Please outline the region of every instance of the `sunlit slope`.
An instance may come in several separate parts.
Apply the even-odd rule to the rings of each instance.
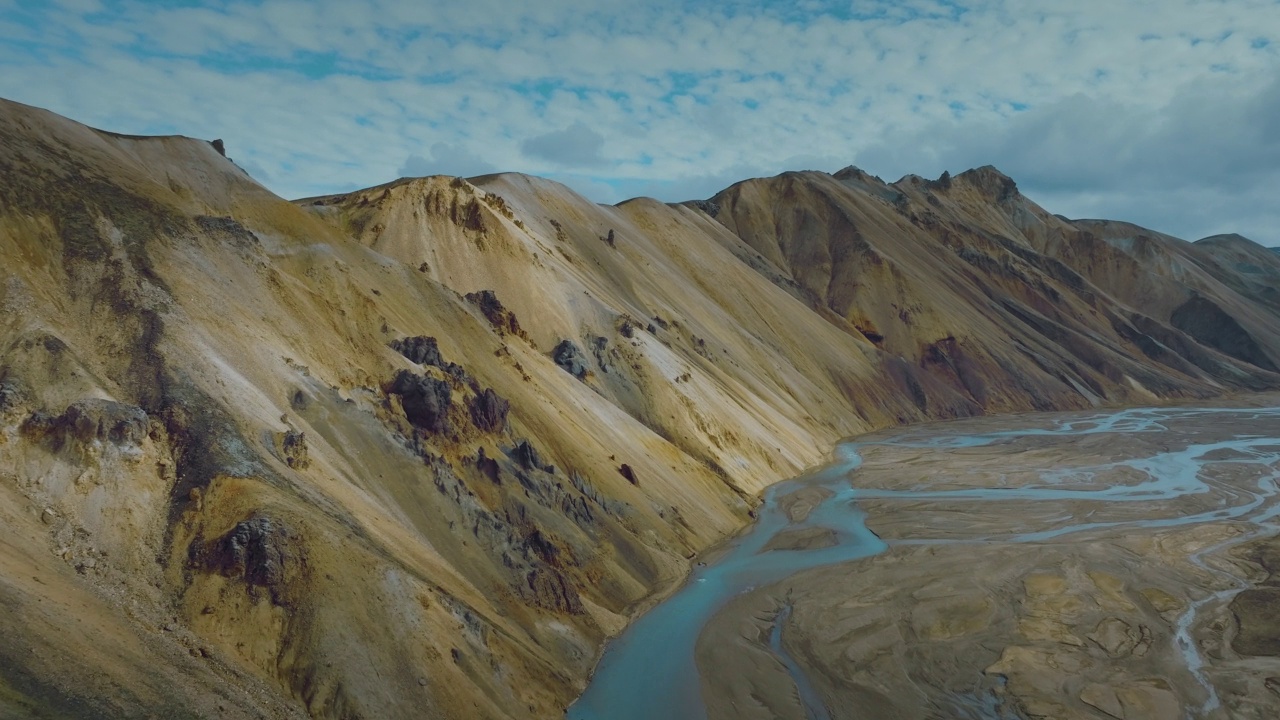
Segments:
[[[163,653],[121,649],[105,657],[27,659],[26,648],[63,649],[62,627],[14,619],[4,647],[5,702],[17,707],[113,717],[173,706],[212,716],[218,704],[258,717],[277,707],[324,716],[552,716],[578,692],[604,636],[618,629],[635,603],[678,578],[688,554],[744,524],[750,504],[708,463],[673,446],[554,363],[525,339],[498,331],[480,309],[413,268],[363,247],[259,187],[204,142],[177,138],[148,141],[100,134],[38,110],[4,105],[3,318],[3,445],[5,541],[47,566],[47,574],[12,585],[15,606],[34,609],[84,596],[102,598],[100,612],[67,612],[61,620],[85,623],[80,639],[141,636],[193,661],[160,663]],[[818,459],[826,439],[791,429],[749,475],[756,485]],[[438,338],[440,368],[415,364],[387,346],[408,335]],[[433,391],[438,419],[404,411]],[[223,687],[253,687],[267,688],[259,699]]]
[[[101,132],[34,108],[0,101],[0,597],[0,715],[292,717],[556,717],[581,689],[603,642],[652,596],[679,581],[692,554],[748,523],[757,490],[820,460],[838,438],[877,427],[993,411],[1146,401],[1273,385],[1278,381],[1224,338],[1216,344],[1169,320],[1192,295],[1161,286],[1161,304],[1146,307],[1122,295],[1126,284],[1094,266],[1071,270],[1070,235],[1085,232],[1038,211],[1054,231],[1018,231],[1025,219],[957,179],[938,203],[848,174],[786,176],[734,186],[711,205],[669,206],[646,199],[599,207],[554,182],[517,175],[408,179],[348,194],[286,203],[252,180],[211,143],[187,138],[135,138]],[[1277,264],[1216,250],[1194,266],[1195,289],[1255,340],[1258,361],[1277,359],[1265,277],[1240,270],[1242,262],[1272,272]],[[950,236],[897,206],[943,208]]]

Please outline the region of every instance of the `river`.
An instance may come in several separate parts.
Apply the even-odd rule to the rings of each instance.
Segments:
[[[753,527],[715,550],[709,563],[698,562],[681,589],[637,619],[607,647],[583,696],[567,711],[570,720],[706,720],[703,678],[695,658],[695,644],[707,623],[734,598],[811,569],[849,563],[884,553],[891,545],[1068,543],[1078,534],[1228,522],[1249,522],[1254,529],[1216,547],[1202,548],[1192,562],[1249,539],[1277,532],[1270,524],[1280,508],[1273,502],[1280,465],[1280,408],[1158,408],[1086,413],[1032,415],[905,428],[841,443],[831,464],[768,488]],[[925,453],[959,453],[967,449],[1010,447],[1009,452],[1024,452],[1050,441],[1065,447],[1089,438],[1109,452],[1092,464],[1042,467],[1035,474],[1020,473],[1017,484],[994,487],[957,487],[952,477],[934,487],[928,478],[909,487],[869,487],[858,481],[865,453],[878,447]],[[939,537],[904,537],[887,543],[868,528],[868,501],[880,506],[897,501],[992,505],[1006,502],[1022,516],[1005,527],[953,528]],[[1203,686],[1199,706],[1187,709],[1190,716],[1204,716],[1218,708],[1218,694],[1202,670],[1205,662],[1190,632],[1201,606],[1228,601],[1245,584],[1237,582],[1199,599],[1179,617],[1176,648],[1188,673]],[[787,603],[778,609],[767,643],[790,680],[807,719],[830,720],[829,699],[812,684],[801,663],[789,655],[781,639],[793,608]],[[1242,463],[1269,469],[1240,486],[1217,481],[1204,471],[1209,464]],[[765,549],[782,534],[818,530],[836,538],[835,544],[804,549]],[[806,517],[796,518],[783,501],[801,489],[815,490],[818,500]],[[1097,509],[1082,516],[1049,512],[1025,513],[1020,508],[1047,508],[1085,503]],[[1114,457],[1124,438],[1145,436],[1135,456]],[[1189,513],[1182,499],[1209,494],[1216,499],[1206,504],[1203,496]],[[1179,428],[1178,440],[1162,445],[1151,441],[1170,435],[1170,425]],[[1125,513],[1107,513],[1107,508],[1124,504]],[[1215,427],[1235,427],[1225,438]],[[994,704],[985,714],[998,717]],[[1108,485],[1107,478],[1125,479]]]

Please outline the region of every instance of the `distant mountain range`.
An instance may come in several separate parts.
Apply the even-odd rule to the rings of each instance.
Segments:
[[[707,200],[669,205],[645,198],[602,207],[549,180],[514,174],[403,179],[355,192],[290,202],[273,195],[225,157],[220,144],[180,137],[137,138],[100,131],[36,108],[0,101],[0,580],[0,715],[557,718],[583,687],[601,646],[647,603],[682,579],[691,556],[749,523],[760,489],[822,461],[839,438],[888,426],[980,414],[1152,403],[1280,388],[1280,256],[1234,234],[1188,242],[1126,223],[1058,218],[1024,196],[994,167],[887,183],[854,168],[745,180]]]

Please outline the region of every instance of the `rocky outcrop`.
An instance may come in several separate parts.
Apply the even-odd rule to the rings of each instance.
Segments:
[[[549,473],[554,473],[555,467],[544,463],[540,455],[534,446],[526,440],[522,440],[508,452],[509,456],[525,470],[540,469]]]
[[[444,367],[444,361],[441,355],[436,338],[424,336],[416,336],[394,340],[390,343],[390,347],[412,362],[425,366]]]
[[[624,463],[619,467],[618,471],[620,475],[633,485],[638,485],[639,483],[635,471],[629,464]]]
[[[308,468],[310,464],[305,433],[294,430],[290,430],[275,434],[274,439],[276,453],[290,468],[299,470]]]
[[[469,409],[473,424],[482,431],[491,433],[503,430],[506,426],[510,403],[501,397],[490,388],[486,388],[484,391],[474,396],[469,403]]]
[[[526,577],[526,595],[535,605],[557,612],[572,614],[582,614],[585,610],[576,589],[566,581],[565,577],[552,568],[544,567],[530,570]]]
[[[289,580],[303,569],[305,560],[300,543],[284,522],[266,515],[256,515],[238,523],[225,535],[202,548],[199,560],[207,569],[244,582],[250,594],[266,592],[275,605],[284,605],[290,591]]]
[[[407,418],[415,427],[432,434],[446,433],[450,427],[448,414],[452,401],[452,391],[448,382],[431,377],[427,377],[402,370],[398,372],[388,389],[388,393],[398,396]]]
[[[571,340],[564,338],[555,348],[552,353],[552,360],[561,368],[578,379],[583,379],[589,371],[590,367],[587,359],[579,346]]]
[[[527,335],[522,329],[514,313],[507,309],[498,299],[495,293],[491,290],[484,290],[464,295],[467,301],[477,307],[492,326],[502,334],[509,334],[528,339]]]
[[[83,442],[97,441],[107,441],[118,444],[139,444],[148,434],[148,417],[141,408],[108,400],[90,399],[71,404],[57,422],[72,437]]]
[[[59,446],[70,441],[86,444],[107,442],[117,445],[138,445],[147,437],[149,430],[148,416],[141,408],[113,401],[93,398],[72,403],[61,415],[54,416],[38,411],[32,414],[24,423],[24,430],[28,435],[47,438]],[[18,398],[17,393],[11,393],[9,397]]]

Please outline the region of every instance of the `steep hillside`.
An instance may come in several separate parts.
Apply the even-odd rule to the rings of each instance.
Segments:
[[[1134,403],[1154,396],[1201,395],[1229,389],[1259,389],[1272,383],[1280,353],[1280,317],[1265,273],[1277,265],[1273,258],[1244,265],[1217,260],[1212,243],[1191,244],[1123,223],[1065,220],[1049,214],[1021,195],[1012,180],[988,167],[930,181],[911,176],[889,185],[852,167],[835,174],[796,173],[740,183],[699,205],[737,235],[773,270],[769,277],[814,307],[838,314],[880,347],[930,371],[989,411],[1025,407],[1048,408],[1070,404],[1069,396]]]
[[[604,641],[685,573],[688,557],[747,524],[760,489],[821,460],[837,438],[890,425],[1000,411],[1144,402],[1280,386],[1275,259],[1237,239],[1191,244],[1120,224],[1063,221],[1032,205],[994,170],[888,185],[857,172],[792,174],[738,184],[708,202],[673,206],[641,199],[605,208],[549,181],[516,175],[407,179],[352,193],[286,203],[259,185],[222,154],[221,145],[187,138],[135,138],[94,130],[38,109],[0,101],[0,652],[0,716],[161,717],[556,717],[581,689]]]

